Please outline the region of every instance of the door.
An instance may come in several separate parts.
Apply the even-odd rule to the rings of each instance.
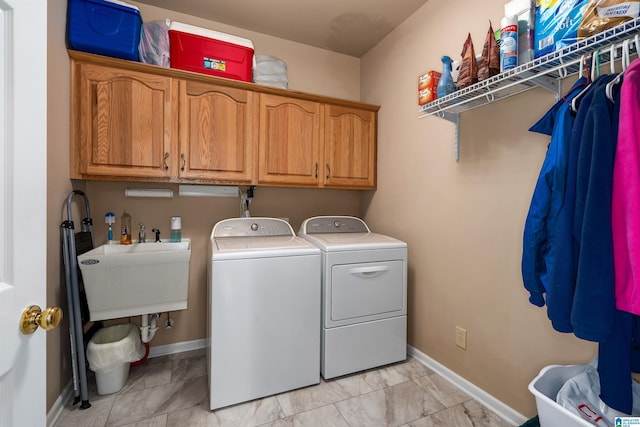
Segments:
[[[22,310],[33,304],[43,305],[46,301],[46,246],[42,238],[46,233],[46,143],[47,13],[47,0],[0,0],[0,342],[3,348],[0,352],[0,426],[44,426],[46,422],[46,337],[42,330],[30,335],[21,334],[19,327]]]
[[[197,180],[251,184],[253,173],[252,142],[255,138],[256,127],[258,118],[254,98],[258,95],[248,90],[224,87],[197,81],[180,81],[180,88],[179,124],[180,140],[180,164],[179,177]]]
[[[326,105],[325,110],[325,161],[323,172],[325,186],[352,188],[375,188],[376,154],[376,112],[331,105]]]
[[[259,184],[266,183],[288,185],[317,185],[322,161],[321,152],[322,124],[321,105],[317,102],[265,94],[260,94],[259,162]]]
[[[78,81],[80,85],[80,97],[75,116],[71,120],[78,120],[80,134],[72,153],[80,158],[74,160],[77,177],[102,176],[156,178],[166,178],[177,175],[176,166],[178,162],[176,151],[172,146],[174,135],[173,113],[172,109],[174,92],[171,78],[167,77],[91,64],[80,64],[73,62],[74,71],[79,73]]]

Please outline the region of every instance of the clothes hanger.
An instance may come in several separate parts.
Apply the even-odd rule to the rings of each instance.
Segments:
[[[579,73],[578,80],[579,80],[585,77],[585,63],[588,59],[587,60],[587,56],[583,55],[580,57],[579,66]],[[567,98],[568,93],[567,93],[562,96],[562,98],[565,102],[569,102]],[[585,81],[584,86],[588,85]]]
[[[612,44],[610,48],[610,72],[611,74],[615,74],[616,73],[615,68],[615,63],[617,48],[616,50],[615,44]]]
[[[622,81],[624,73],[629,65],[629,58],[630,56],[629,49],[630,40],[623,40],[622,46],[621,63],[622,71],[611,81],[606,85],[605,90],[606,95],[608,99],[612,102],[614,102],[614,98],[613,91],[614,87]],[[640,39],[637,34],[634,43],[636,43],[636,50]]]
[[[580,99],[590,88],[593,82],[599,75],[599,68],[600,64],[599,55],[600,55],[599,50],[595,50],[591,56],[591,68],[587,72],[588,83],[586,87],[574,97],[571,102],[571,110],[575,113],[577,113]]]
[[[595,81],[600,75],[600,51],[596,50],[594,54],[593,56],[592,54],[591,69],[591,82]]]

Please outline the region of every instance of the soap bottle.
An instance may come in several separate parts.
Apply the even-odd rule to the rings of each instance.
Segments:
[[[174,216],[172,217],[171,218],[171,228],[170,241],[173,242],[180,242],[181,240],[181,217],[179,216]]]
[[[132,244],[131,231],[131,217],[129,213],[125,210],[121,217],[121,233],[120,244]]]

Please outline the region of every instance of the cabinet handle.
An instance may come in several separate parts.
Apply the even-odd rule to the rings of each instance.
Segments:
[[[318,164],[316,161],[315,166],[315,177],[317,180],[318,176]]]
[[[366,267],[351,268],[348,272],[353,275],[360,275],[364,277],[372,277],[387,271],[391,269],[389,266],[370,266]]]
[[[185,170],[186,163],[186,159],[184,153],[181,153],[181,156],[180,156],[183,162],[181,167],[181,171],[184,172]]]
[[[326,177],[327,181],[329,179],[331,175],[331,171],[330,166],[329,164],[326,164],[327,173]]]
[[[167,152],[165,152],[163,160],[163,166],[164,170],[168,170],[169,168],[168,163],[167,165],[167,160],[169,156],[169,153]]]

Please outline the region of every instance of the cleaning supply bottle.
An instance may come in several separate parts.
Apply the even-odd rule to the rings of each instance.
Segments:
[[[500,71],[502,72],[518,67],[518,16],[506,16],[501,20],[500,55]]]
[[[441,60],[443,64],[443,69],[441,77],[438,83],[437,90],[437,97],[441,98],[447,95],[456,91],[456,86],[453,81],[452,74],[452,59],[448,56],[441,56]]]
[[[132,244],[131,231],[131,217],[129,213],[125,210],[121,217],[121,233],[120,244]]]

